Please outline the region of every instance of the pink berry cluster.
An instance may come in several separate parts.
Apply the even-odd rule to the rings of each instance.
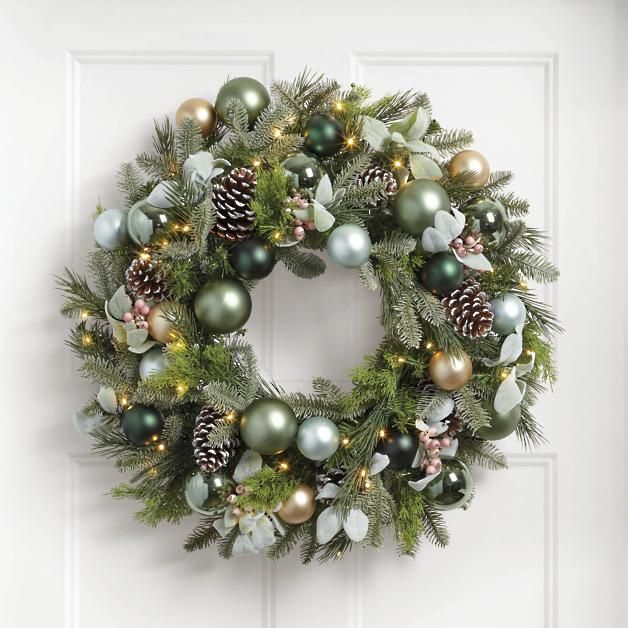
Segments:
[[[480,237],[475,238],[473,235],[468,235],[463,239],[459,237],[454,239],[450,245],[455,251],[458,256],[462,258],[466,256],[470,252],[477,254],[481,254],[485,248],[480,243]]]
[[[144,300],[138,299],[134,304],[131,312],[126,312],[123,316],[124,322],[134,322],[139,329],[148,329],[147,317],[151,309]]]
[[[306,229],[311,231],[315,230],[315,224],[313,220],[302,220],[294,218],[295,227],[292,234],[297,241],[302,241],[305,237],[306,233]],[[286,200],[288,211],[295,209],[307,209],[309,205],[309,199],[297,192],[292,196],[287,198]]]
[[[441,448],[448,448],[451,444],[451,439],[445,434],[437,437],[437,430],[433,427],[426,431],[421,432],[419,439],[424,444],[424,455],[421,461],[421,467],[427,475],[432,475],[439,472],[441,468],[441,462],[440,458]]]
[[[235,487],[235,492],[227,496],[227,502],[233,505],[236,501],[238,496],[245,494],[247,490],[245,486],[240,484]],[[243,513],[243,509],[237,506],[233,509],[232,513],[234,517],[239,518]],[[244,512],[251,512],[251,509],[244,509]]]

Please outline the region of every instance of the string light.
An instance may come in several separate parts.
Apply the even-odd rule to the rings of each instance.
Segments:
[[[355,145],[356,141],[354,137],[348,137],[347,139],[346,137],[345,143],[348,147],[352,147]]]
[[[350,440],[348,437],[344,437],[341,442],[344,447],[346,447],[350,444]]]
[[[82,339],[82,343],[84,346],[88,346],[92,345],[93,341],[93,340],[90,334],[83,334]]]
[[[272,134],[275,139],[278,139],[282,137],[282,132],[279,128],[273,130]]]
[[[157,450],[161,452],[164,452],[166,449],[166,447],[164,443],[159,443],[157,446]]]
[[[386,431],[384,429],[380,429],[379,432],[379,438],[383,439],[384,438],[386,437]]]
[[[126,407],[128,404],[128,400],[126,397],[122,397],[120,401],[120,405],[123,407]]]
[[[431,350],[434,346],[433,342],[432,341],[428,341],[427,343],[426,341],[425,347],[427,350]]]
[[[261,165],[261,161],[259,159],[255,159],[252,165],[255,167],[259,167]]]
[[[285,472],[286,471],[289,469],[289,466],[287,462],[283,461],[279,463],[279,468],[280,470]]]
[[[519,288],[524,291],[528,290],[528,286],[527,282],[522,280],[522,281],[519,282]]]
[[[360,471],[360,475],[363,479],[364,478],[367,476],[367,469],[363,469]]]
[[[183,224],[182,230],[184,233],[188,233],[190,230],[191,229],[190,225],[186,225],[188,224],[184,225]]]
[[[509,370],[504,368],[505,369],[502,369],[499,375],[499,379],[504,380],[510,375],[510,371]]]
[[[371,488],[371,482],[368,480],[366,480],[364,485],[366,490]]]
[[[396,168],[401,168],[402,166],[403,165],[401,160],[394,160],[393,163],[393,167]]]
[[[176,386],[176,390],[178,394],[178,395],[182,395],[186,392],[187,388],[187,386],[181,383]]]
[[[337,101],[334,105],[334,106],[337,111],[341,111],[344,110],[344,103],[341,101]]]
[[[88,318],[90,314],[88,310],[81,310],[81,312],[80,314],[82,319],[84,319],[84,320]]]
[[[398,358],[397,356],[397,363],[399,364],[403,364],[407,361],[406,360],[403,356],[399,356]]]
[[[164,248],[168,246],[169,242],[167,239],[163,239],[161,242],[162,247],[164,247]]]
[[[150,254],[146,252],[142,252],[140,255],[140,259],[144,260],[142,261],[146,261],[150,260]]]
[[[229,412],[225,417],[225,420],[229,422],[233,422],[235,420],[236,416],[237,415],[233,412]]]
[[[282,237],[282,232],[278,231],[276,231],[273,235],[274,239],[276,240],[280,240]]]
[[[152,435],[151,438],[152,442],[157,442],[159,440],[159,436],[155,434],[156,435]]]
[[[527,354],[525,355],[532,356],[534,353],[531,349],[527,349],[525,353]]]

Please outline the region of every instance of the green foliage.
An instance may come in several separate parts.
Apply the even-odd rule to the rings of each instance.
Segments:
[[[243,508],[249,508],[259,511],[273,511],[279,503],[287,500],[297,489],[299,482],[298,478],[281,471],[276,470],[268,466],[264,466],[261,470],[250,477],[244,483],[247,492],[237,498],[236,503]]]

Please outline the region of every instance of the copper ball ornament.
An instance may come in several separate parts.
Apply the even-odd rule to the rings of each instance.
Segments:
[[[177,110],[176,115],[176,122],[179,126],[185,118],[190,118],[196,121],[200,128],[203,136],[207,137],[215,130],[217,122],[217,115],[214,106],[207,100],[200,98],[190,98],[182,103]]]
[[[444,351],[438,351],[431,358],[429,364],[429,375],[432,380],[439,388],[449,391],[457,390],[467,384],[471,379],[473,372],[472,363],[468,353],[462,352],[460,356],[447,355]]]
[[[277,514],[284,522],[294,525],[303,523],[309,520],[313,515],[316,509],[316,504],[314,490],[308,484],[301,483],[291,497],[285,501],[277,512]]]
[[[171,324],[165,316],[164,313],[163,307],[166,303],[162,302],[153,306],[150,311],[147,318],[149,334],[153,339],[165,344],[173,341],[174,337]]]
[[[466,175],[466,182],[470,187],[477,188],[482,188],[487,184],[490,173],[490,168],[488,162],[484,156],[477,151],[471,150],[464,150],[454,155],[449,164],[448,169],[451,176],[457,176]]]

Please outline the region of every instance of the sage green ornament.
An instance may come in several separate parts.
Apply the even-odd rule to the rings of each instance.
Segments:
[[[467,466],[457,458],[442,456],[441,461],[442,468],[438,476],[431,481],[424,490],[424,495],[431,502],[435,509],[443,511],[453,510],[461,507],[468,502],[472,495],[474,482],[471,474]]]
[[[337,450],[340,444],[340,433],[335,423],[325,417],[315,416],[307,419],[299,426],[297,436],[297,446],[302,454],[307,458],[311,460],[320,461],[325,460],[333,455]]]
[[[158,441],[164,426],[164,419],[162,414],[157,408],[141,404],[134,404],[125,411],[123,415],[121,424],[122,430],[126,437],[134,444],[140,446],[145,446]]]
[[[305,127],[304,134],[305,140],[304,145],[306,150],[320,157],[328,157],[333,155],[339,151],[342,146],[344,130],[340,122],[331,116],[324,114],[314,114],[309,120]]]
[[[278,399],[270,398],[263,398],[255,401],[248,406],[241,415],[240,426],[240,436],[249,448],[263,455],[272,455],[280,453],[289,447],[294,441],[298,428],[296,416],[288,404]]]
[[[256,237],[249,237],[235,244],[230,251],[230,261],[232,265],[241,277],[248,280],[258,280],[267,277],[272,271],[275,265],[276,259],[273,247],[268,243],[260,238]]]
[[[128,243],[127,218],[127,214],[123,210],[117,209],[109,209],[99,214],[93,225],[93,233],[95,241],[105,250],[111,251]]]
[[[459,286],[464,281],[464,266],[453,254],[445,252],[440,252],[431,256],[420,269],[420,277],[421,281],[429,290],[438,295],[443,295],[450,292]]]
[[[433,227],[436,213],[442,211],[450,212],[451,208],[450,199],[445,189],[437,182],[427,179],[417,179],[402,185],[396,195],[393,205],[393,214],[397,223],[403,230],[412,235],[419,236],[429,227]]]
[[[223,513],[226,508],[228,495],[232,493],[235,484],[224,475],[217,472],[209,476],[205,476],[200,473],[194,473],[187,479],[185,490],[185,498],[190,508],[196,512],[203,515],[215,515]]]
[[[464,204],[463,211],[466,217],[466,226],[470,233],[476,236],[481,235],[483,245],[499,244],[505,236],[508,219],[505,209],[500,202],[489,197],[477,197]]]
[[[281,165],[293,179],[294,184],[296,188],[312,189],[319,183],[323,175],[322,171],[315,158],[309,156],[302,153],[299,153],[286,159]]]
[[[525,322],[527,311],[523,302],[519,297],[511,293],[504,293],[504,294],[491,300],[490,304],[493,317],[492,331],[497,334],[502,335],[507,335],[515,332],[517,327]]]
[[[499,440],[505,438],[514,432],[518,425],[521,419],[521,406],[517,405],[506,413],[500,413],[495,410],[492,403],[487,402],[483,402],[483,406],[491,418],[490,426],[482,427],[475,431],[475,435],[486,440]]]
[[[362,265],[369,258],[371,251],[371,241],[368,232],[360,226],[353,224],[344,224],[334,229],[328,238],[327,247],[327,251],[331,259],[339,265],[346,268],[356,268]]]
[[[270,96],[268,91],[264,85],[255,79],[247,77],[237,77],[226,82],[220,89],[216,98],[215,108],[220,119],[225,123],[228,118],[228,109],[229,101],[233,99],[239,100],[244,106],[248,115],[249,128],[252,129],[256,120],[261,113],[270,103]]]
[[[139,375],[142,380],[146,379],[152,375],[152,374],[159,373],[165,370],[167,366],[166,354],[165,354],[161,345],[157,345],[145,352],[142,357],[139,366]]]
[[[168,215],[164,209],[153,206],[148,203],[146,198],[134,204],[128,212],[127,221],[127,228],[130,238],[135,244],[140,246],[148,244],[156,231],[167,224],[168,220]]]
[[[252,304],[250,295],[242,283],[233,279],[225,278],[211,281],[204,285],[197,294],[194,303],[194,311],[197,318],[208,330],[214,333],[232,333],[244,325],[251,314]]]

